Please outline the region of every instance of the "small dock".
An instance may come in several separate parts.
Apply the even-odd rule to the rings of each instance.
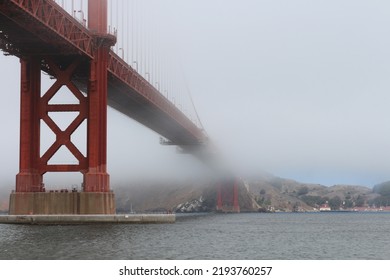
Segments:
[[[115,214],[113,215],[0,215],[0,224],[22,224],[45,225],[69,225],[92,224],[142,224],[165,223],[174,223],[176,219],[176,214]]]

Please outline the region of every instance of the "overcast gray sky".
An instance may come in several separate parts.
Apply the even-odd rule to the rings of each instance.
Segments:
[[[253,174],[264,171],[305,182],[329,185],[340,183],[371,185],[390,179],[390,52],[390,1],[381,0],[219,0],[148,0],[146,4],[155,7],[153,12],[166,19],[161,25],[163,37],[175,44],[175,53],[180,60],[197,109],[207,132],[240,174]],[[109,115],[109,171],[113,182],[156,174],[175,174],[196,165],[192,159],[176,154],[174,148],[160,147],[157,134],[110,110]],[[1,163],[0,178],[3,185],[13,185],[18,168],[19,116],[19,64],[16,58],[0,56],[0,80],[3,104],[0,116],[2,130]]]

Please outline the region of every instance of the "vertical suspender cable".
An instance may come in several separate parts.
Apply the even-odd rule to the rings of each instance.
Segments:
[[[146,14],[147,6],[146,8],[144,3],[143,14],[143,24],[144,28],[143,33],[144,43],[143,47],[144,51],[143,61],[144,59],[144,75],[145,79],[149,80],[148,75],[145,73],[148,73],[147,61],[148,51],[148,26],[147,24],[148,22],[146,18]]]
[[[153,81],[152,80],[150,76],[151,69],[150,67],[151,43],[151,38],[150,40],[151,29],[152,23],[151,25],[151,20],[149,20],[150,16],[150,14],[148,15],[145,10],[145,13],[146,27],[146,68],[149,74],[149,81]],[[146,10],[148,10],[151,8],[149,7],[150,8]]]
[[[109,16],[108,20],[109,28],[108,27],[108,32],[110,33],[112,32],[111,28],[112,30],[112,4],[111,0],[108,0],[108,7],[109,13],[108,18]]]
[[[128,1],[126,1],[126,10],[127,14],[126,19],[126,40],[126,61],[129,65],[129,61],[130,43],[129,45],[130,39],[130,34],[129,30],[130,30],[129,18],[128,13],[129,15],[130,8],[129,10],[130,5]]]
[[[138,18],[138,57],[138,62],[139,72],[142,76],[142,17],[141,13],[142,7],[142,1],[138,1],[138,10],[137,14],[139,15]]]
[[[134,13],[135,5],[134,0],[132,0],[131,3],[131,23],[132,21],[131,30],[131,59],[131,63],[130,63],[133,68],[134,56],[134,23]]]
[[[115,26],[116,24],[116,29],[119,30],[120,26],[119,25],[119,18],[118,20],[119,14],[119,5],[118,1],[114,1],[116,4],[116,8],[115,17],[116,21]],[[120,39],[119,33],[120,32],[116,33],[118,34],[117,37],[116,52],[118,55],[118,51],[120,43],[122,39],[121,37]]]
[[[134,62],[136,66],[136,71],[139,72],[138,61],[138,18],[137,14],[138,8],[138,4],[137,0],[134,0],[135,4],[134,15],[134,45],[135,49],[134,54]]]
[[[139,55],[140,53],[139,61],[140,73],[142,77],[144,75],[143,62],[143,12],[143,3],[141,0],[139,5],[140,9],[139,14],[140,14],[139,21],[140,22],[139,27],[140,32],[139,33],[139,39],[140,43],[139,48]]]
[[[125,13],[124,4],[123,0],[121,0],[122,13],[120,14],[122,22],[121,30],[122,36],[121,34],[122,40],[122,59],[125,59],[124,53],[126,48],[125,47],[125,26],[124,22],[125,18]]]

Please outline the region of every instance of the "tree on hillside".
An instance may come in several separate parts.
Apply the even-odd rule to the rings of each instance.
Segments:
[[[371,206],[380,207],[385,207],[390,205],[390,197],[380,196],[376,198],[369,201],[369,205]]]
[[[303,186],[305,187],[301,187],[298,191],[297,194],[298,196],[305,195],[309,192],[309,190],[307,186]]]
[[[365,200],[363,196],[359,195],[358,194],[357,200],[356,198],[355,204],[357,207],[361,207],[365,205]]]
[[[332,198],[329,201],[329,207],[333,210],[339,210],[341,206],[342,202],[341,198],[338,196],[336,196]]]
[[[387,182],[386,182],[376,185],[375,187],[374,185],[373,192],[376,193],[377,193],[383,196],[389,196],[390,198],[390,181]]]
[[[301,198],[306,204],[313,207],[317,207],[323,204],[327,201],[327,199],[320,196],[303,195]]]
[[[348,208],[352,208],[354,205],[352,200],[348,199],[347,199],[343,202],[345,202],[343,206],[343,207],[347,209]]]

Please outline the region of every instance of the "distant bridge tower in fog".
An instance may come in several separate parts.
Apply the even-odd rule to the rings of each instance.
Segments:
[[[217,197],[216,210],[219,212],[236,212],[234,213],[240,212],[239,199],[239,191],[238,187],[239,181],[235,178],[231,180],[223,181],[219,182],[217,186]]]

